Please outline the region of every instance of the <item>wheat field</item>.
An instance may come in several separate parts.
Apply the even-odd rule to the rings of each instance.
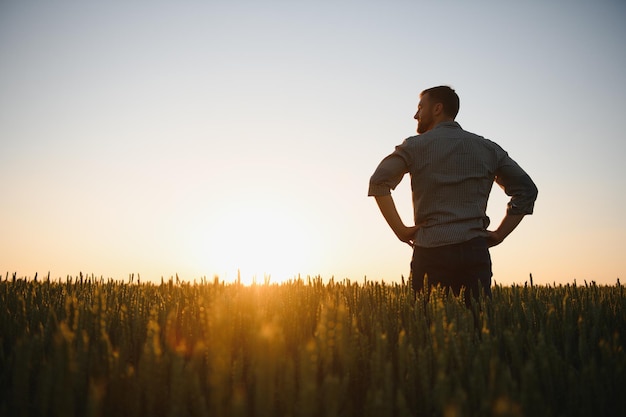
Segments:
[[[621,396],[626,383],[626,298],[619,280],[616,285],[493,286],[493,299],[482,299],[471,307],[441,289],[415,295],[409,285],[349,280],[324,282],[321,278],[294,279],[286,283],[245,285],[203,280],[191,283],[173,279],[156,284],[78,276],[59,281],[6,277],[0,283],[0,416],[447,416],[626,416],[626,404]]]

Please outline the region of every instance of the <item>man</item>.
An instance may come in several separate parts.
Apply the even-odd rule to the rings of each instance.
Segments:
[[[441,285],[452,289],[457,296],[464,287],[465,301],[470,305],[470,294],[477,298],[481,287],[487,296],[491,296],[490,286],[492,273],[489,247],[500,244],[518,225],[526,214],[532,214],[538,190],[532,180],[508,154],[496,143],[462,129],[455,119],[459,109],[459,98],[455,91],[446,85],[423,90],[415,117],[417,121],[417,135],[408,138],[380,163],[370,180],[368,196],[374,196],[385,219],[398,238],[415,248],[411,264],[412,287],[416,292],[423,289],[425,276],[429,285]],[[391,193],[406,173],[410,173],[415,226],[405,226],[396,209]],[[488,231],[489,219],[486,214],[487,201],[494,181],[511,197],[504,219],[495,230]]]

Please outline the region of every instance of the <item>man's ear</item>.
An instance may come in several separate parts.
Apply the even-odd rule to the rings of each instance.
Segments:
[[[434,108],[433,106],[433,111],[434,115],[438,115],[437,116],[443,113],[443,104],[441,103],[435,103]]]

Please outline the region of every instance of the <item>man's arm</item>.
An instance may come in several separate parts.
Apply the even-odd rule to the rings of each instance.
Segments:
[[[495,246],[501,243],[519,224],[522,220],[526,214],[506,214],[498,228],[494,231],[488,231],[487,242],[489,247]]]
[[[389,194],[387,195],[375,196],[376,201],[383,216],[393,231],[400,240],[413,247],[416,231],[417,233],[418,226],[413,226],[409,227],[405,226],[397,210],[392,196]]]
[[[395,151],[385,158],[381,162],[370,179],[368,195],[374,197],[383,216],[393,231],[400,240],[412,246],[414,242],[417,227],[406,227],[400,218],[390,191],[397,186],[408,171],[408,167],[410,163],[410,153],[405,150],[407,143],[407,139],[403,144],[396,147]]]
[[[529,176],[518,164],[505,154],[502,165],[498,170],[495,178],[496,182],[511,198],[507,206],[506,214],[501,223],[495,231],[488,231],[487,242],[490,247],[500,244],[520,223],[525,216],[533,213],[534,204],[538,193],[537,187]]]

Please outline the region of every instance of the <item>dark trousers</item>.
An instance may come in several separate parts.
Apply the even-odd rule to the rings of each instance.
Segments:
[[[491,297],[491,289],[492,265],[488,247],[485,238],[479,237],[462,243],[431,248],[415,247],[411,264],[412,284],[413,289],[417,292],[424,289],[424,278],[427,274],[427,281],[429,286],[435,286],[439,284],[443,287],[451,288],[455,295],[459,295],[461,288],[465,287],[465,301],[467,305],[471,305],[471,296],[478,300],[480,287],[487,297]]]

